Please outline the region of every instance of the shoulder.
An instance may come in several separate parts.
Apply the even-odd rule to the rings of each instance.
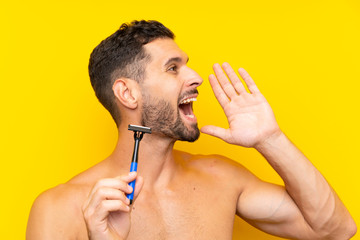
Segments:
[[[34,204],[35,207],[40,206],[57,208],[73,206],[74,207],[78,207],[80,201],[86,197],[89,190],[89,185],[73,183],[71,181],[47,190],[40,194],[35,201]]]
[[[55,210],[64,213],[68,212],[72,212],[76,209],[81,209],[82,202],[85,200],[93,185],[94,185],[98,178],[96,175],[97,173],[100,177],[103,174],[93,167],[75,176],[66,183],[60,184],[52,188],[45,191],[38,196],[34,202],[33,209],[37,210],[40,212],[49,209]]]
[[[257,177],[241,164],[227,157],[220,155],[214,154],[210,155],[192,154],[184,152],[176,151],[176,155],[180,157],[187,167],[208,175],[213,178],[220,180],[224,180],[233,183],[233,184],[242,188],[248,183],[252,181],[257,179]]]
[[[82,207],[90,192],[95,183],[100,179],[106,177],[109,173],[107,165],[103,161],[75,176],[67,182],[45,191],[38,196],[34,202],[30,212],[27,229],[27,240],[38,239],[77,239],[81,236],[87,236],[85,223],[83,218]]]
[[[57,186],[42,193],[37,197],[33,204],[28,221],[27,232],[27,239],[61,239],[77,232],[74,229],[84,227],[82,217],[81,206],[89,191],[87,186],[78,184],[66,183]]]
[[[230,173],[239,174],[249,172],[244,166],[237,162],[227,157],[220,155],[215,154],[209,155],[196,154],[192,154],[185,152],[180,151],[176,151],[175,154],[180,157],[182,161],[184,161],[187,166],[199,169],[205,171],[209,171],[212,173],[219,173],[217,174],[225,173],[229,174]]]

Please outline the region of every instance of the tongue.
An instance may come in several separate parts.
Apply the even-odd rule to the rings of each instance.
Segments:
[[[193,115],[193,110],[192,112],[191,104],[189,103],[187,104],[180,104],[180,107],[179,105],[180,110],[185,114],[183,115]]]

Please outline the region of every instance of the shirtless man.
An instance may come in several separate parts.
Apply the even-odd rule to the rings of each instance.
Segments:
[[[27,231],[27,240],[84,239],[100,240],[127,239],[232,239],[234,216],[238,215],[254,226],[268,233],[287,238],[302,239],[348,239],[356,233],[356,226],[351,216],[334,191],[311,163],[288,139],[280,129],[269,105],[251,78],[244,69],[239,69],[239,73],[244,80],[250,92],[246,91],[238,76],[227,63],[213,66],[215,75],[210,75],[209,80],[216,97],[224,110],[229,123],[229,130],[207,125],[200,132],[215,136],[231,144],[256,148],[284,180],[285,187],[263,182],[238,163],[218,155],[193,155],[172,149],[176,140],[195,141],[199,135],[196,118],[192,110],[192,103],[198,94],[196,89],[201,85],[203,80],[196,72],[187,66],[188,57],[173,40],[173,33],[156,21],[141,21],[125,25],[95,48],[90,58],[89,71],[92,85],[100,101],[111,113],[118,127],[118,140],[115,150],[108,158],[65,183],[43,193],[36,199],[30,214]],[[142,125],[152,128],[152,134],[145,134],[141,143],[138,173],[128,174],[133,148],[133,132],[127,130],[128,124]],[[136,178],[134,203],[130,205],[125,195],[133,191],[128,184]]]

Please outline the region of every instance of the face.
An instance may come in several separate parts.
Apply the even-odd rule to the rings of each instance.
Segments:
[[[145,45],[145,49],[152,58],[146,67],[146,76],[141,85],[142,91],[142,126],[152,127],[152,132],[166,136],[175,140],[194,141],[198,138],[200,133],[197,124],[197,120],[192,109],[192,105],[198,95],[197,88],[203,81],[199,75],[193,70],[187,66],[188,58],[186,54],[182,51],[172,39],[158,39]]]

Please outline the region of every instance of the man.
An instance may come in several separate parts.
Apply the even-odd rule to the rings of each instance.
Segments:
[[[91,83],[100,101],[109,111],[117,124],[119,136],[115,150],[108,158],[65,183],[43,193],[36,199],[30,214],[26,239],[93,239],[232,239],[234,215],[238,215],[254,226],[266,232],[287,238],[302,239],[348,239],[356,233],[356,226],[348,211],[324,178],[301,152],[291,143],[280,129],[269,105],[245,70],[239,68],[239,73],[244,80],[250,92],[246,91],[244,86],[227,62],[221,66],[217,64],[213,66],[215,74],[209,77],[210,84],[229,121],[229,130],[206,125],[200,131],[218,137],[229,143],[257,149],[284,180],[285,187],[263,182],[238,163],[221,156],[192,155],[172,149],[176,140],[194,141],[200,136],[196,118],[192,110],[192,103],[198,95],[197,89],[203,81],[198,74],[187,66],[188,56],[175,44],[173,33],[156,21],[135,21],[130,24],[123,24],[119,30],[99,44],[91,55],[89,69]],[[141,142],[140,161],[138,173],[128,173],[133,147],[133,133],[127,130],[128,124],[142,125],[152,128],[152,134],[146,134]],[[125,196],[134,190],[127,184],[136,179],[135,199],[132,205]]]

